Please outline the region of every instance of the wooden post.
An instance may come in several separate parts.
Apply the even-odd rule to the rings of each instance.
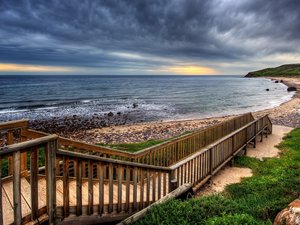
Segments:
[[[175,175],[175,170],[171,170],[173,171],[169,172],[169,192],[171,192],[177,188],[178,187],[178,183],[176,178]]]
[[[38,197],[39,197],[37,193],[38,193],[38,150],[36,147],[32,149],[30,153],[30,178],[31,196],[31,218],[33,221],[37,219],[38,217]],[[24,153],[21,155],[23,157]],[[22,157],[21,156],[21,162],[22,161]]]
[[[47,143],[46,150],[46,162],[47,168],[46,172],[47,176],[47,209],[49,220],[48,224],[51,225],[55,225],[56,223],[56,179],[55,166],[56,156],[57,144],[57,140],[55,140]]]
[[[20,151],[18,151],[13,153],[13,196],[14,216],[14,224],[19,225],[23,224],[22,223],[22,219],[21,200],[21,174],[20,167]]]

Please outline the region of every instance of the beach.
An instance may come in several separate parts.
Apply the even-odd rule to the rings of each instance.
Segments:
[[[188,131],[198,130],[221,122],[237,115],[230,115],[227,116],[199,119],[168,121],[158,121],[143,123],[123,124],[125,125],[114,124],[103,127],[87,129],[84,130],[74,127],[75,131],[71,130],[67,132],[63,131],[57,133],[71,139],[83,141],[89,143],[122,143],[141,142],[149,140],[166,139],[182,134]],[[297,91],[294,95],[292,99],[276,107],[252,113],[255,117],[259,117],[263,115],[268,114],[271,119],[273,124],[291,127],[300,127],[300,78],[284,78],[280,77],[276,78],[272,77],[271,79],[275,82],[276,80],[283,83],[289,87],[296,87]],[[255,77],[250,79],[256,79]],[[119,117],[123,117],[120,114]]]

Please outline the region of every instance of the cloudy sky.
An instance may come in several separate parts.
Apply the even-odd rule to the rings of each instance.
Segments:
[[[166,0],[95,0],[91,1],[31,0],[0,0],[0,74],[154,74],[244,74],[252,70],[284,64],[300,62],[300,0]]]

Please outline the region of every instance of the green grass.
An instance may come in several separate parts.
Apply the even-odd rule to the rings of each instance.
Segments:
[[[121,150],[131,152],[135,152],[151,147],[155,145],[160,144],[166,141],[172,140],[178,137],[191,133],[190,131],[186,131],[180,135],[167,139],[155,140],[149,140],[144,142],[132,143],[127,143],[109,144],[99,143],[96,145],[105,146],[119,150]]]
[[[251,77],[271,76],[275,76],[278,77],[283,76],[281,77],[288,76],[300,76],[300,64],[286,64],[288,65],[283,65],[278,67],[272,68],[268,68],[256,71],[251,72],[246,75],[246,76]]]
[[[106,144],[100,143],[97,145],[105,146],[116,149],[131,152],[136,152],[149,147],[159,144],[165,141],[166,140],[148,140],[148,141],[136,143],[129,143],[111,144]]]
[[[227,186],[224,192],[219,194],[200,197],[185,201],[177,200],[172,200],[160,205],[156,206],[141,220],[135,224],[209,224],[213,225],[226,224],[272,224],[276,215],[292,201],[298,197],[300,193],[300,129],[296,129],[285,137],[279,148],[283,150],[280,158],[271,158],[260,161],[256,159],[244,156],[236,159],[237,165],[241,167],[248,167],[252,169],[254,174],[252,177],[243,179],[241,183]]]

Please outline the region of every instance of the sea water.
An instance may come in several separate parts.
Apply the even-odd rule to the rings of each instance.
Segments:
[[[291,99],[294,93],[288,93],[285,85],[263,78],[244,78],[240,76],[90,76],[84,75],[44,76],[0,76],[0,121],[4,121],[23,118],[36,119],[48,119],[52,117],[62,117],[76,115],[84,117],[88,117],[94,114],[104,114],[109,112],[132,113],[136,116],[137,121],[172,120],[211,117],[251,112],[264,109],[271,108]]]

